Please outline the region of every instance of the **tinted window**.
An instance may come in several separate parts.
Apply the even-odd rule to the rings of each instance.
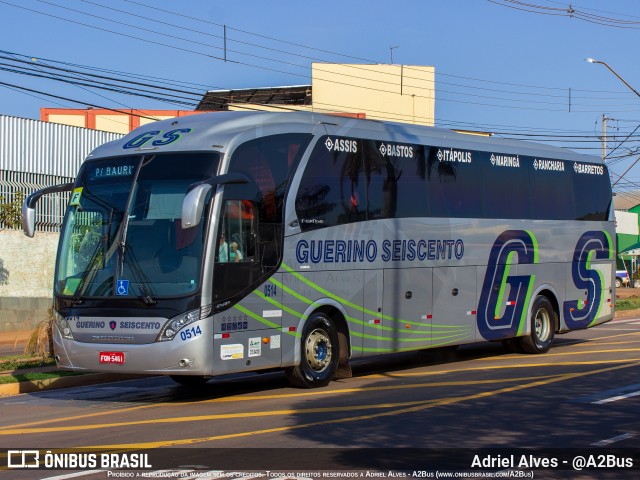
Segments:
[[[526,158],[517,155],[483,152],[473,152],[482,163],[484,190],[484,214],[485,218],[508,219],[529,218],[529,211],[530,197],[528,171],[528,162]]]
[[[257,138],[240,145],[232,154],[229,172],[241,172],[246,174],[254,181],[258,188],[260,198],[256,199],[262,212],[264,221],[281,222],[283,202],[291,171],[302,154],[311,136],[307,134],[284,134]]]
[[[611,201],[611,189],[608,170],[604,165],[596,165],[576,162],[572,168],[575,172],[573,180],[574,184],[575,205],[576,211],[576,219],[581,220],[607,220]]]
[[[563,220],[575,220],[575,209],[573,189],[573,177],[571,169],[571,162],[565,161],[540,158],[533,158],[530,168],[531,212],[530,217],[534,219]]]
[[[301,181],[296,200],[296,210],[302,231],[307,230],[366,220],[366,205],[365,176],[363,175],[362,144],[360,140],[328,136],[320,138],[310,157]]]
[[[482,199],[483,192],[482,169],[477,152],[436,147],[429,147],[427,158],[428,202],[431,216],[438,217],[458,217],[467,218],[483,216]]]
[[[611,193],[606,167],[595,164],[576,164],[583,166],[574,168],[574,162],[509,154],[376,141],[323,137],[316,146],[304,173],[296,201],[296,208],[302,231],[368,219],[420,217],[563,220],[607,220]]]
[[[368,219],[389,218],[424,217],[428,214],[427,205],[427,190],[425,176],[425,165],[424,150],[422,146],[374,141],[363,141],[364,170],[367,181],[367,195]]]

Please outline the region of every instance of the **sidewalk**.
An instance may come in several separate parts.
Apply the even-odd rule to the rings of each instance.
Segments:
[[[75,376],[67,376],[14,383],[0,384],[0,397],[12,396],[24,393],[29,393],[60,388],[92,385],[136,378],[145,378],[149,375],[142,375],[111,373],[88,373]],[[31,334],[30,330],[21,332],[0,332],[0,357],[21,356]],[[47,366],[23,369],[7,372],[0,372],[0,375],[11,374],[57,372],[57,366]]]
[[[21,331],[19,332],[0,332],[0,357],[22,355],[32,331]]]

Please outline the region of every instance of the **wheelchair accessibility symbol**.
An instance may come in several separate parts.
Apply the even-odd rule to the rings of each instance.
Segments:
[[[129,280],[117,280],[116,295],[119,296],[124,296],[128,295],[129,285]]]

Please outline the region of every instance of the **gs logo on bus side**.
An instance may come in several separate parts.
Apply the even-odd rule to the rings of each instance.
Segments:
[[[597,319],[603,298],[604,280],[601,272],[591,268],[591,262],[594,258],[600,260],[611,258],[611,249],[612,243],[609,235],[601,231],[592,231],[582,234],[575,248],[572,265],[572,279],[576,287],[587,291],[587,300],[570,300],[565,302],[563,308],[564,318],[568,327],[572,329],[585,328]]]
[[[537,247],[534,235],[530,231],[510,230],[502,233],[496,240],[491,250],[487,270],[483,284],[477,315],[477,325],[482,336],[488,340],[494,340],[516,336],[525,323],[527,299],[530,295],[535,276],[521,275],[510,275],[510,269],[516,254],[518,259],[517,264],[532,264],[537,263]],[[508,298],[504,299],[507,286],[510,286]]]
[[[154,130],[143,133],[133,138],[123,145],[123,149],[140,148],[152,140],[151,146],[165,146],[179,140],[183,136],[181,135],[189,133],[193,130],[190,128],[182,128],[180,129],[175,129],[164,133],[160,130]]]
[[[485,340],[496,340],[513,337],[523,333],[526,327],[528,308],[536,275],[510,275],[511,266],[518,264],[538,264],[538,245],[532,232],[520,230],[510,230],[502,233],[495,241],[491,251],[479,302],[477,317],[478,330]],[[572,263],[572,279],[575,286],[579,289],[588,291],[586,300],[566,300],[562,306],[565,322],[570,329],[585,328],[597,319],[603,300],[605,281],[601,272],[590,267],[593,259],[602,260],[612,258],[612,243],[609,235],[602,231],[590,231],[584,233],[579,239],[575,248]],[[509,293],[506,299],[507,285]]]

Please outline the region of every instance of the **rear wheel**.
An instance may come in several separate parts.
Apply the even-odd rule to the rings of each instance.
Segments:
[[[556,314],[550,301],[544,296],[538,296],[535,300],[532,307],[530,320],[531,322],[531,331],[529,335],[517,339],[523,352],[536,354],[548,352],[553,342],[555,333],[556,318]]]
[[[622,284],[622,283],[621,279],[616,277],[615,282],[615,286],[616,288],[620,288]]]
[[[339,345],[337,332],[331,319],[323,313],[315,313],[309,317],[304,327],[301,342],[301,360],[299,365],[285,370],[288,379],[293,385],[306,388],[326,386],[335,377],[339,358]]]

